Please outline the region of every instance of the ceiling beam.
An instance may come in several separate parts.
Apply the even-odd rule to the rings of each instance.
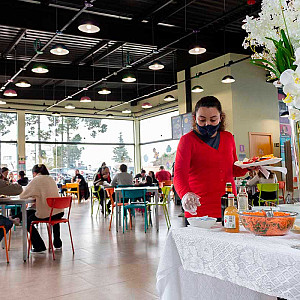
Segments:
[[[7,48],[7,49],[3,51],[2,56],[2,58],[6,58],[9,53],[15,48],[25,35],[26,33],[26,29],[21,29],[16,36],[12,42]]]

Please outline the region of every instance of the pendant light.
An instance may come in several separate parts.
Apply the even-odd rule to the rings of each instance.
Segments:
[[[227,75],[223,77],[221,81],[223,83],[227,84],[235,82],[235,81],[234,77],[230,75]]]
[[[114,118],[113,114],[107,114],[106,117],[109,118]]]
[[[83,103],[90,103],[92,101],[90,97],[86,96],[84,96],[80,98],[80,102]]]
[[[200,93],[204,91],[203,87],[199,85],[197,85],[193,87],[191,91],[194,93]]]
[[[107,95],[111,93],[111,91],[110,90],[106,88],[103,88],[97,92],[102,95]]]
[[[195,55],[199,55],[205,53],[206,51],[206,49],[202,47],[198,46],[196,46],[192,48],[188,51],[189,53],[190,54]]]
[[[52,115],[57,116],[61,115],[60,114],[60,112],[52,112]]]
[[[164,65],[159,61],[153,61],[149,66],[148,68],[155,71],[158,70],[160,70],[164,68]]]
[[[127,83],[131,83],[136,81],[136,78],[134,74],[130,73],[126,73],[126,75],[125,73],[122,79],[122,81]]]
[[[24,80],[19,80],[19,81],[14,84],[18,87],[25,88],[32,86],[31,85],[28,81]]]
[[[122,113],[127,114],[131,113],[131,110],[127,108],[123,110]]]
[[[169,101],[174,101],[175,99],[175,97],[171,95],[168,95],[164,97],[164,101],[171,102]]]
[[[17,92],[15,90],[11,89],[8,89],[4,91],[3,95],[9,97],[16,97],[17,96]]]
[[[148,109],[153,107],[151,103],[147,102],[143,103],[141,107],[145,109]]]
[[[32,72],[42,74],[49,72],[48,68],[43,64],[35,64],[32,69]]]
[[[5,105],[6,103],[6,101],[0,99],[0,105]]]
[[[67,109],[75,109],[75,107],[72,103],[68,103],[65,107]]]
[[[70,52],[69,51],[63,44],[56,44],[51,48],[50,52],[55,55],[66,55]]]
[[[78,27],[79,30],[86,33],[96,33],[100,31],[100,29],[94,22],[90,21],[86,21],[84,22],[80,25]]]

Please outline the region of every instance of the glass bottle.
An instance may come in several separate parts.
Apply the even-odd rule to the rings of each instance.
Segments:
[[[226,232],[235,233],[239,232],[239,216],[237,208],[234,205],[234,196],[233,194],[229,194],[228,197],[228,206],[225,210],[224,215],[224,224],[225,230]]]
[[[240,191],[237,196],[238,206],[238,211],[240,212],[248,210],[248,196],[246,188],[246,182],[244,181],[243,180],[242,185]]]
[[[221,206],[222,222],[223,227],[224,225],[224,212],[228,205],[228,195],[232,193],[232,186],[231,182],[228,182],[227,184],[226,182],[225,193],[221,198]]]

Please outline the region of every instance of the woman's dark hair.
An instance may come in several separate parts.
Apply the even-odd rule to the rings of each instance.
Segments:
[[[26,174],[25,173],[24,171],[20,171],[19,174],[20,177],[23,178],[24,178]]]
[[[150,174],[151,172],[151,177],[155,179],[156,179],[154,171],[149,171]]]
[[[3,173],[9,170],[7,167],[2,167],[1,169],[1,173]]]
[[[127,172],[127,165],[123,164],[121,164],[120,167],[120,171],[123,172]]]
[[[202,98],[196,103],[194,113],[193,112],[194,120],[193,127],[194,131],[197,127],[196,126],[196,119],[195,119],[197,111],[198,111],[200,107],[205,107],[209,108],[210,107],[214,107],[218,110],[221,115],[221,119],[220,126],[218,130],[220,131],[224,131],[225,129],[225,114],[222,109],[222,106],[220,102],[216,97],[212,96],[206,96]]]
[[[32,172],[34,172],[38,174],[45,175],[49,175],[49,174],[48,170],[44,164],[36,164],[38,165],[34,165],[33,169],[32,167]]]

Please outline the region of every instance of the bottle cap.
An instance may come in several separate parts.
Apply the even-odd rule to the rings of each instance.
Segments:
[[[228,193],[228,198],[234,198],[236,196],[234,194],[230,193],[229,195]]]

